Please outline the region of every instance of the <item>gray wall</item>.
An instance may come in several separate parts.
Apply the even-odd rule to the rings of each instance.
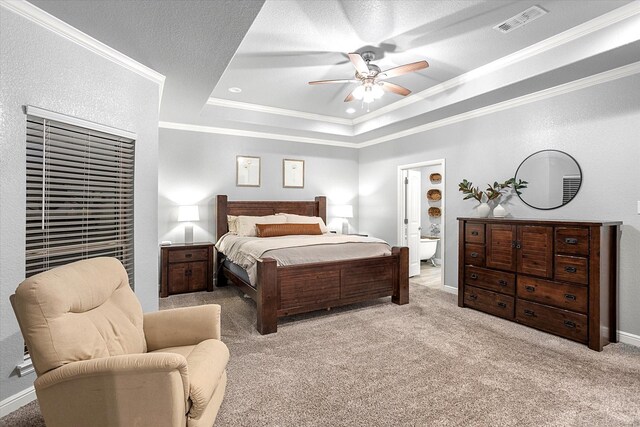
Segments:
[[[19,379],[13,369],[23,359],[23,341],[9,301],[9,296],[24,278],[25,264],[25,205],[26,167],[25,118],[22,107],[28,104],[137,133],[135,183],[135,289],[145,311],[157,309],[157,166],[158,86],[138,75],[124,69],[77,45],[14,14],[3,8],[0,12],[0,68],[2,75],[0,82],[0,227],[0,401],[32,385],[34,374]]]
[[[557,210],[541,211],[529,208],[516,198],[505,207],[514,217],[529,218],[620,220],[624,222],[621,243],[620,282],[620,330],[640,336],[640,264],[637,259],[640,249],[640,217],[637,213],[637,202],[640,198],[640,149],[637,126],[640,121],[640,75],[626,78],[429,131],[360,150],[360,228],[391,242],[396,242],[397,207],[397,165],[446,158],[446,204],[444,211],[446,224],[445,269],[445,285],[457,288],[457,216],[474,216],[473,201],[463,201],[456,185],[464,178],[482,186],[489,182],[505,180],[513,175],[520,162],[529,154],[542,149],[553,148],[565,151],[575,157],[582,169],[584,177],[582,187],[574,200],[566,206]]]
[[[199,205],[200,221],[194,223],[194,241],[215,241],[215,198],[217,194],[227,194],[230,200],[313,200],[315,196],[324,195],[328,198],[328,216],[334,204],[353,204],[355,218],[350,220],[351,231],[358,230],[358,154],[356,149],[269,140],[168,129],[160,129],[159,168],[158,186],[159,198],[158,241],[169,240],[175,243],[184,242],[184,228],[177,220],[178,206],[182,204],[195,204]],[[261,187],[239,187],[235,185],[237,155],[261,157]],[[305,160],[305,179],[304,188],[282,188],[282,162],[284,158]],[[329,228],[339,229],[340,225],[328,217]]]

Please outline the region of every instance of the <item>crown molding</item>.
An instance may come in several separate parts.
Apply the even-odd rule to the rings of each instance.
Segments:
[[[302,143],[324,145],[352,148],[357,148],[357,145],[351,142],[325,139],[314,138],[256,131],[252,131],[229,128],[197,125],[182,123],[159,121],[159,128],[198,132],[227,135],[284,141],[298,142]]]
[[[311,120],[338,124],[352,126],[354,123],[352,119],[346,119],[338,117],[318,114],[299,111],[250,103],[241,102],[218,98],[210,97],[207,102],[208,105],[239,109],[266,113]]]
[[[535,56],[585,36],[634,16],[640,13],[640,1],[635,1],[597,17],[525,48],[486,64],[468,72],[410,96],[353,119],[353,124],[359,124],[388,113],[436,95],[462,85],[480,77],[488,75],[506,67]]]
[[[459,114],[373,139],[360,143],[322,139],[254,131],[196,125],[171,122],[158,122],[161,128],[230,135],[267,139],[356,148],[363,148],[449,125],[501,111],[554,97],[640,73],[640,61],[634,63],[536,92]]]
[[[597,74],[546,89],[473,110],[421,125],[405,130],[369,140],[357,145],[358,148],[362,148],[393,140],[475,118],[557,96],[622,78],[640,73],[640,61],[634,63]]]
[[[165,76],[125,55],[88,35],[39,8],[24,0],[0,0],[0,7],[4,8],[27,19],[32,22],[114,63],[147,79],[159,85],[159,97],[158,104],[160,105],[162,98]]]

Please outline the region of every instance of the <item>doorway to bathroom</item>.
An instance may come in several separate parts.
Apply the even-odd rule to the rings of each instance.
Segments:
[[[397,228],[399,244],[409,247],[409,275],[414,283],[438,289],[442,288],[445,282],[444,273],[445,253],[444,249],[445,225],[445,159],[439,159],[398,166],[398,223]]]

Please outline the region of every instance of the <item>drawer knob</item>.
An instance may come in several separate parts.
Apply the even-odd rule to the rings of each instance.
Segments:
[[[566,294],[564,295],[565,299],[572,301],[576,301],[576,295],[570,294]]]
[[[567,266],[563,269],[567,272],[570,273],[576,273],[577,271],[577,267]]]
[[[525,315],[530,317],[534,317],[535,316],[535,312],[531,310],[525,309],[524,312]]]
[[[511,244],[511,248],[516,248],[516,241],[512,241]]]
[[[470,255],[472,258],[476,258],[478,257],[478,253],[476,252],[471,252]]]
[[[469,297],[469,299],[473,300],[477,300],[477,295],[473,294],[470,294]]]
[[[525,289],[528,292],[535,292],[535,287],[533,286],[526,286]]]
[[[186,254],[185,255],[186,258],[191,258],[192,256],[192,254],[190,253],[188,253]]]
[[[476,278],[477,280],[479,276],[475,273],[472,273],[470,277],[475,280]]]
[[[564,238],[565,244],[572,245],[577,245],[578,243],[578,239],[576,238]]]
[[[521,243],[522,242],[517,241],[516,244],[516,249],[520,249],[522,248]]]
[[[497,303],[498,307],[505,308],[507,307],[507,304],[503,302],[499,302]]]
[[[499,280],[498,283],[501,286],[506,286],[508,285],[507,281],[503,280]]]
[[[565,319],[564,324],[567,328],[575,328],[576,326],[577,325],[573,322]]]
[[[474,230],[475,231],[471,231],[471,235],[474,236],[478,236],[479,234],[479,232]]]

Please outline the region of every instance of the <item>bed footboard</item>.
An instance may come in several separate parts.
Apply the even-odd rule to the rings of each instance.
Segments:
[[[401,305],[409,303],[408,266],[408,247],[393,247],[391,256],[386,256],[290,266],[277,267],[275,259],[267,258],[258,261],[257,270],[257,290],[255,299],[257,307],[257,329],[262,335],[277,332],[277,318],[302,313],[390,296],[395,304]]]

